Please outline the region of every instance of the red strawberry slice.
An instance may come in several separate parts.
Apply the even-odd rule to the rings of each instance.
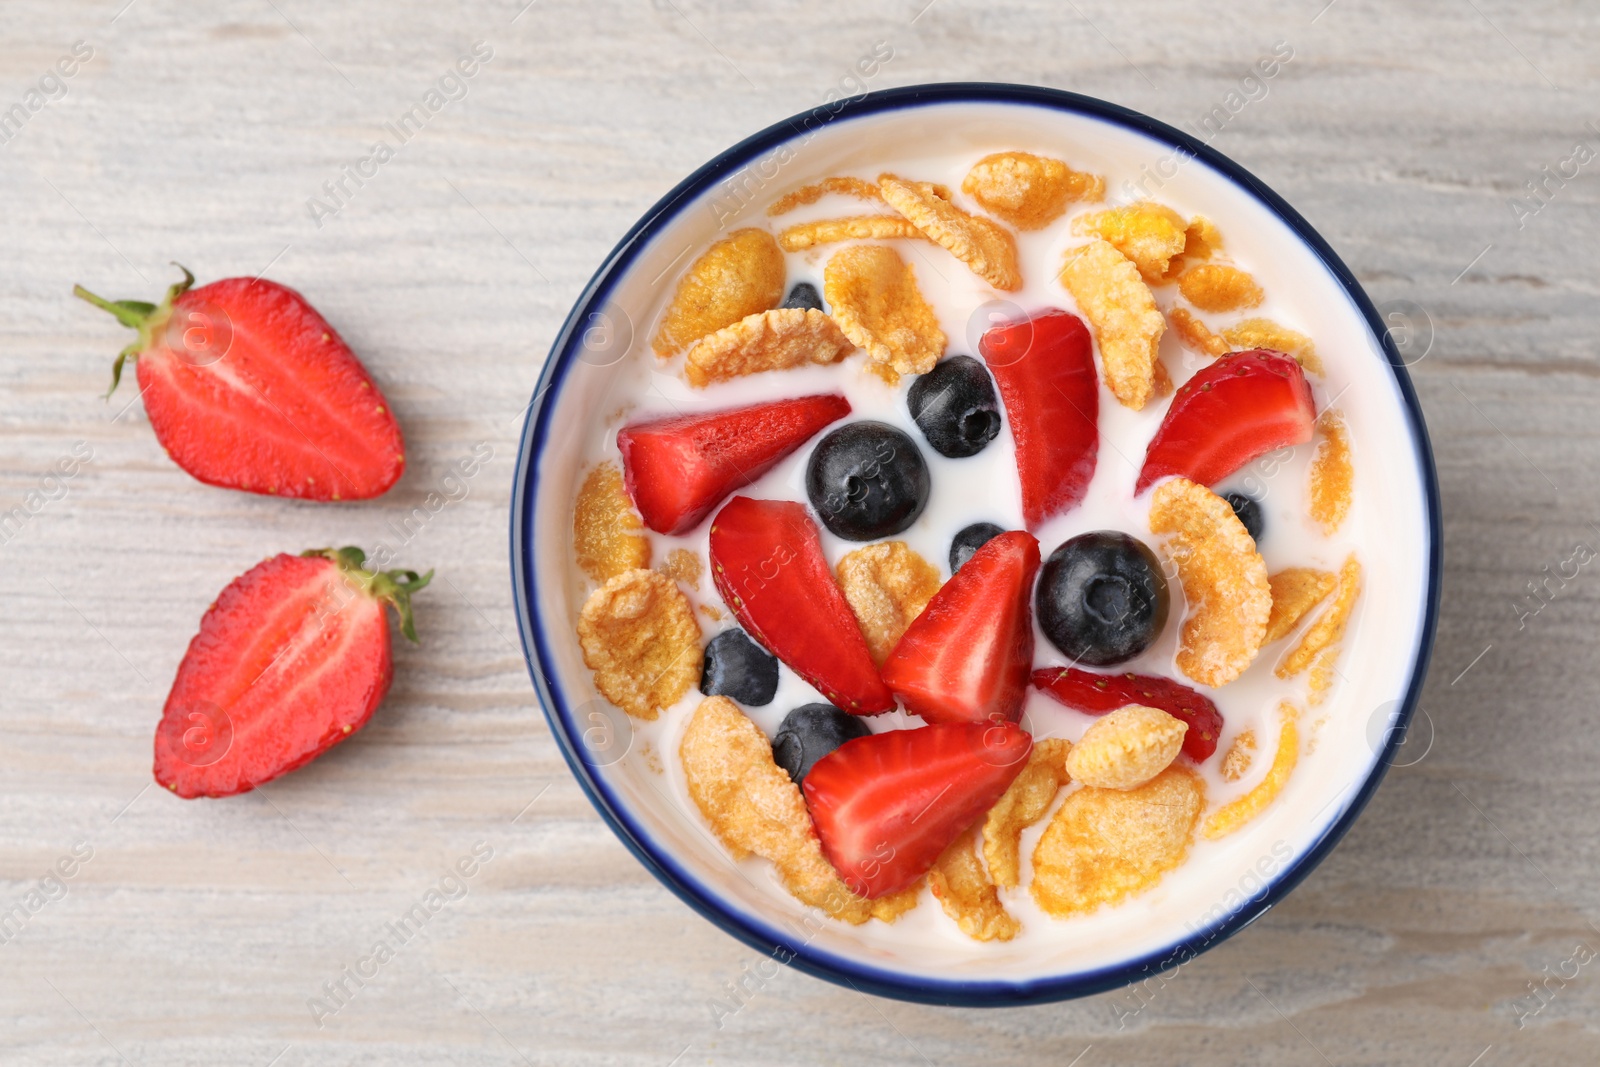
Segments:
[[[872,900],[907,887],[924,874],[949,844],[992,807],[1027,763],[1033,740],[1027,732],[1012,723],[950,723],[873,734],[847,742],[817,762],[803,781],[803,790],[825,854],[851,891]]]
[[[801,503],[757,500],[736,495],[713,517],[709,540],[711,569],[719,594],[747,632],[838,707],[856,715],[874,715],[893,709],[895,702],[873,662],[857,620],[830,572],[816,526]]]
[[[1150,445],[1134,491],[1137,496],[1162,477],[1178,474],[1204,486],[1213,486],[1254,459],[1277,448],[1310,441],[1316,414],[1311,389],[1298,362],[1286,354],[1265,349],[1229,353],[1203,369],[1178,389]]]
[[[416,641],[409,596],[426,585],[433,573],[366,570],[360,548],[314,550],[299,556],[282,554],[269,558],[230,583],[206,613],[178,669],[153,741],[155,781],[184,798],[225,796],[245,792],[305,764],[364,725],[386,694],[392,678],[391,645],[384,604],[395,606],[403,635]]]
[[[671,417],[624,427],[618,434],[626,487],[648,528],[664,534],[683,534],[697,525],[732,491],[749,484],[826,426],[851,412],[850,404],[842,395],[816,395],[703,414]]]
[[[125,360],[136,357],[138,381],[147,414],[159,443],[180,467],[204,483],[257,493],[322,501],[364,499],[381,495],[399,479],[404,466],[404,446],[399,426],[382,392],[337,332],[295,290],[261,278],[230,278],[192,289],[194,277],[184,269],[185,280],[172,286],[161,306],[135,301],[109,302],[77,286],[74,294],[108,311],[140,335],[114,363],[112,391],[117,387]]]
[[[1026,696],[1033,651],[1032,586],[1041,559],[1038,541],[1026,532],[1014,531],[996,535],[979,549],[932,598],[889,655],[882,668],[883,680],[909,710],[932,723],[1012,721],[1019,719]]]
[[[991,328],[980,338],[979,349],[996,380],[1014,438],[1026,526],[1032,531],[1048,518],[1076,507],[1084,498],[1095,469],[1097,457],[1099,388],[1089,332],[1079,318],[1064,310],[1050,309],[1022,321]]]
[[[1032,672],[1033,684],[1066,706],[1088,714],[1099,715],[1133,704],[1160,709],[1188,724],[1182,752],[1196,762],[1202,762],[1215,752],[1223,726],[1223,719],[1214,702],[1189,687],[1165,678],[1127,673],[1111,675],[1095,673],[1075,668],[1046,668]]]

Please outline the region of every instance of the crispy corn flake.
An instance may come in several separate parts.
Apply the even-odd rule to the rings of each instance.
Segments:
[[[1343,415],[1336,409],[1324,410],[1317,420],[1317,441],[1310,468],[1309,512],[1328,537],[1337,532],[1347,515],[1353,499],[1353,467],[1348,429]]]
[[[868,545],[846,554],[836,566],[837,580],[859,623],[874,662],[880,667],[913,621],[918,617],[941,585],[939,570],[900,540]]]
[[[1208,260],[1221,249],[1222,241],[1220,233],[1212,222],[1202,216],[1194,216],[1185,229],[1185,238],[1183,250],[1171,258],[1162,282],[1174,282],[1187,267],[1198,261]]]
[[[708,618],[714,621],[720,621],[724,618],[724,614],[720,609],[713,605],[702,603],[698,610]]]
[[[729,698],[717,696],[702,701],[690,719],[679,749],[689,794],[717,836],[736,860],[754,854],[772,862],[787,889],[800,901],[853,924],[861,924],[874,915],[874,904],[850,892],[825,858],[799,787],[774,763],[770,740]],[[905,909],[905,902],[898,894],[879,902],[890,919]]]
[[[1279,795],[1298,762],[1300,747],[1300,736],[1297,723],[1298,712],[1291,704],[1283,703],[1279,707],[1280,731],[1277,746],[1272,764],[1263,780],[1243,796],[1223,806],[1206,819],[1203,830],[1204,836],[1209,839],[1221,838],[1237,830],[1256,817]]]
[[[1127,791],[1085,787],[1069,795],[1044,832],[1033,854],[1032,896],[1042,909],[1058,919],[1088,913],[1151,888],[1185,859],[1204,805],[1204,787],[1198,775],[1184,766],[1174,765],[1141,787]]]
[[[870,367],[892,384],[903,374],[921,374],[931,370],[945,350],[946,340],[935,313],[918,289],[913,271],[893,249],[883,245],[853,245],[833,253],[824,270],[824,291],[835,321],[849,339],[866,352]]]
[[[808,364],[835,364],[856,348],[827,314],[815,309],[793,308],[771,310],[750,315],[702,339],[689,351],[684,368],[686,378],[693,387],[700,388],[712,383],[761,372],[787,369]]]
[[[701,630],[687,599],[672,579],[651,570],[635,569],[614,576],[592,594],[582,608],[577,628],[585,664],[593,671],[596,687],[610,702],[637,718],[654,721],[662,710],[676,703],[700,677],[702,667]]]
[[[982,846],[990,877],[996,885],[1010,887],[1018,886],[1020,879],[1020,834],[1044,816],[1059,790],[1071,780],[1065,765],[1073,745],[1065,739],[1052,738],[1036,741],[1030,753],[1028,763],[988,813],[983,824]]]
[[[1152,365],[1152,397],[1159,399],[1171,395],[1174,390],[1174,384],[1163,362],[1158,357]]]
[[[1072,233],[1083,236],[1096,235],[1108,242],[1135,264],[1144,280],[1151,285],[1165,282],[1170,260],[1185,251],[1186,227],[1183,218],[1167,207],[1148,200],[1131,205],[1079,216],[1072,220]]]
[[[953,204],[933,186],[905,181],[888,174],[880,176],[879,184],[885,200],[926,235],[965,263],[979,277],[1001,291],[1021,289],[1022,283],[1015,240],[1011,233],[991,220],[971,215]]]
[[[1177,756],[1188,728],[1186,723],[1159,709],[1138,705],[1128,705],[1099,718],[1088,728],[1067,757],[1066,768],[1072,779],[1093,787],[1127,790],[1143,785],[1169,766]]]
[[[797,207],[814,203],[825,195],[836,194],[851,196],[865,200],[882,201],[882,195],[876,183],[856,177],[839,176],[826,178],[787,193],[772,204],[766,212],[769,217],[780,216]]]
[[[963,181],[962,189],[987,211],[1020,230],[1037,230],[1058,218],[1072,201],[1098,201],[1104,198],[1104,177],[1075,171],[1062,161],[1021,151],[1009,151],[989,155],[976,162]]]
[[[1193,305],[1207,312],[1224,312],[1256,307],[1265,298],[1262,290],[1248,273],[1236,267],[1213,264],[1203,264],[1185,270],[1178,280],[1180,292]]]
[[[1171,535],[1166,549],[1174,560],[1190,611],[1183,624],[1177,663],[1189,679],[1217,688],[1233,680],[1247,668],[1262,646],[1272,602],[1266,567],[1252,539],[1229,504],[1208,489],[1181,477],[1163,482],[1154,493],[1150,515],[1152,533]]]
[[[1021,925],[1004,907],[995,884],[990,879],[979,856],[976,827],[971,827],[960,836],[940,856],[928,873],[927,882],[946,915],[955,921],[963,933],[978,941],[1009,941],[1020,931]]]
[[[1195,351],[1213,358],[1220,357],[1230,351],[1230,346],[1226,339],[1213,333],[1199,318],[1185,308],[1172,308],[1168,313],[1168,321],[1182,344]]]
[[[1263,644],[1269,644],[1287,636],[1308,612],[1332,592],[1338,581],[1336,574],[1311,568],[1298,567],[1286,569],[1268,577],[1273,600]]]
[[[1308,704],[1312,707],[1318,707],[1325,701],[1339,677],[1336,666],[1341,650],[1339,645],[1333,645],[1322,650],[1313,663],[1308,678],[1309,683]]]
[[[1111,244],[1098,238],[1067,252],[1060,279],[1073,296],[1092,329],[1099,348],[1104,380],[1123,405],[1138,411],[1151,398],[1158,345],[1166,324],[1136,266]]]
[[[782,252],[773,236],[763,229],[745,227],[716,242],[692,264],[680,280],[652,345],[656,353],[663,358],[674,355],[703,338],[748,316],[774,308],[783,300],[786,269]]]
[[[1324,367],[1310,337],[1266,319],[1257,317],[1244,320],[1222,331],[1222,336],[1233,350],[1247,350],[1264,348],[1282,352],[1295,358],[1304,369],[1320,376],[1324,374]]]
[[[695,551],[682,547],[671,550],[667,557],[657,568],[659,572],[676,581],[698,590],[700,579],[704,571],[704,566],[699,556]]]
[[[1252,729],[1245,729],[1238,734],[1230,745],[1221,762],[1220,773],[1225,781],[1232,782],[1239,780],[1248,772],[1253,762],[1257,746],[1256,736]]]
[[[1362,569],[1353,552],[1341,567],[1336,595],[1332,603],[1324,609],[1298,643],[1276,667],[1275,672],[1279,678],[1287,679],[1298,674],[1311,664],[1318,653],[1336,644],[1342,639],[1348,620],[1360,593]]]
[[[909,220],[899,215],[865,215],[821,220],[797,224],[781,231],[778,237],[780,246],[787,252],[797,252],[819,245],[862,239],[927,239],[926,235]]]
[[[651,559],[651,540],[642,532],[642,523],[626,493],[621,470],[616,463],[608,461],[596,466],[586,477],[579,491],[574,510],[574,543],[578,566],[594,581],[602,583],[625,571],[648,567]]]

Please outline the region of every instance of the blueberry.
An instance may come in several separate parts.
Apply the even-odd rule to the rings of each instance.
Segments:
[[[911,416],[933,448],[945,457],[962,458],[978,454],[997,436],[1001,427],[1001,416],[995,388],[986,369],[974,358],[962,355],[943,360],[927,373],[916,378],[908,393],[908,405]]]
[[[949,553],[949,562],[952,575],[971,558],[980,547],[996,536],[1004,532],[1003,528],[995,524],[987,522],[978,522],[963,528],[952,541]]]
[[[795,284],[780,307],[787,309],[814,309],[820,311],[824,309],[821,297],[815,286],[809,283],[803,282]]]
[[[778,660],[756,643],[742,630],[736,628],[722,631],[710,641],[705,651],[700,691],[707,696],[724,695],[746,706],[761,706],[771,702],[776,692],[779,677]]]
[[[773,744],[774,759],[796,783],[801,782],[815,763],[847,741],[868,735],[870,731],[863,720],[829,704],[813,703],[792,710],[783,720]]]
[[[881,422],[859,421],[842,426],[823,437],[809,459],[806,475],[807,493],[823,524],[836,535],[850,541],[867,541],[902,532],[912,524],[925,508],[931,487],[928,468],[914,441],[904,432]]]
[[[1042,566],[1035,598],[1041,630],[1060,651],[1075,662],[1097,667],[1125,662],[1152,646],[1168,618],[1169,600],[1167,584],[1154,554],[1141,542],[1119,531],[1099,531],[1074,536],[1055,550]]]
[[[1231,506],[1253,540],[1259,542],[1264,531],[1264,512],[1259,501],[1242,493],[1233,492],[1225,494],[1224,498]]]

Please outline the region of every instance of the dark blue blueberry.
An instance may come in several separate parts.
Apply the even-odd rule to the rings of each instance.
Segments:
[[[773,742],[774,761],[786,771],[795,783],[801,782],[815,763],[847,741],[867,735],[870,731],[863,720],[829,704],[813,703],[796,708],[785,717]]]
[[[931,371],[916,378],[908,393],[908,405],[911,416],[935,451],[949,458],[965,458],[981,452],[1000,432],[1002,418],[995,388],[986,369],[973,357],[962,355],[941,361]]]
[[[1143,543],[1119,531],[1099,531],[1074,536],[1055,550],[1041,567],[1035,599],[1040,626],[1049,640],[1073,662],[1093,666],[1107,666],[1128,661],[1150,647],[1159,636],[1168,618],[1169,593],[1156,556]]]
[[[949,552],[950,569],[953,574],[972,557],[975,552],[987,542],[1005,531],[1001,526],[987,522],[978,522],[963,528],[953,539]]]
[[[803,282],[795,284],[780,307],[787,309],[814,309],[820,311],[824,309],[821,297],[815,286],[809,283]]]
[[[779,676],[778,660],[757,644],[742,630],[735,628],[722,631],[710,641],[705,651],[700,689],[707,696],[724,695],[746,706],[761,706],[771,702],[776,692]]]
[[[1225,494],[1224,498],[1231,506],[1253,540],[1259,542],[1264,531],[1264,511],[1259,501],[1242,493],[1233,492]]]
[[[914,441],[904,432],[881,422],[857,421],[834,430],[822,438],[809,458],[806,476],[807,494],[821,521],[833,534],[850,541],[868,541],[902,532],[923,512],[931,489],[929,470]]]

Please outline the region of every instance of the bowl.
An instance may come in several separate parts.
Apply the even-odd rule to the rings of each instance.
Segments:
[[[511,571],[518,622],[532,680],[555,739],[580,786],[618,838],[660,881],[706,919],[773,960],[854,989],[912,1001],[970,1006],[1015,1005],[1081,996],[1140,980],[1187,961],[1250,924],[1306,877],[1348,830],[1401,750],[1424,679],[1438,612],[1441,541],[1437,486],[1425,425],[1396,341],[1347,267],[1299,214],[1245,169],[1177,129],[1113,104],[1061,91],[1019,85],[958,83],[892,89],[839,100],[775,124],[717,155],[661,199],[623,237],[584,289],[555,341],[529,408],[517,462],[511,510]],[[633,723],[596,693],[573,632],[581,595],[571,564],[571,500],[597,416],[635,360],[649,361],[647,338],[672,273],[720,232],[760,217],[758,206],[790,187],[900,151],[982,153],[1055,144],[1072,145],[1072,159],[1104,162],[1113,201],[1146,195],[1204,204],[1229,241],[1270,251],[1274,284],[1297,294],[1329,368],[1327,391],[1357,390],[1345,405],[1356,439],[1380,442],[1387,455],[1359,467],[1357,504],[1371,545],[1381,531],[1384,554],[1366,553],[1367,583],[1382,599],[1351,626],[1351,654],[1363,662],[1320,725],[1318,758],[1305,760],[1275,806],[1202,863],[1175,870],[1135,908],[1122,908],[1068,936],[960,948],[932,928],[940,909],[923,905],[890,930],[819,921],[773,883],[730,859],[708,831],[667,799],[660,753],[644,753]]]

